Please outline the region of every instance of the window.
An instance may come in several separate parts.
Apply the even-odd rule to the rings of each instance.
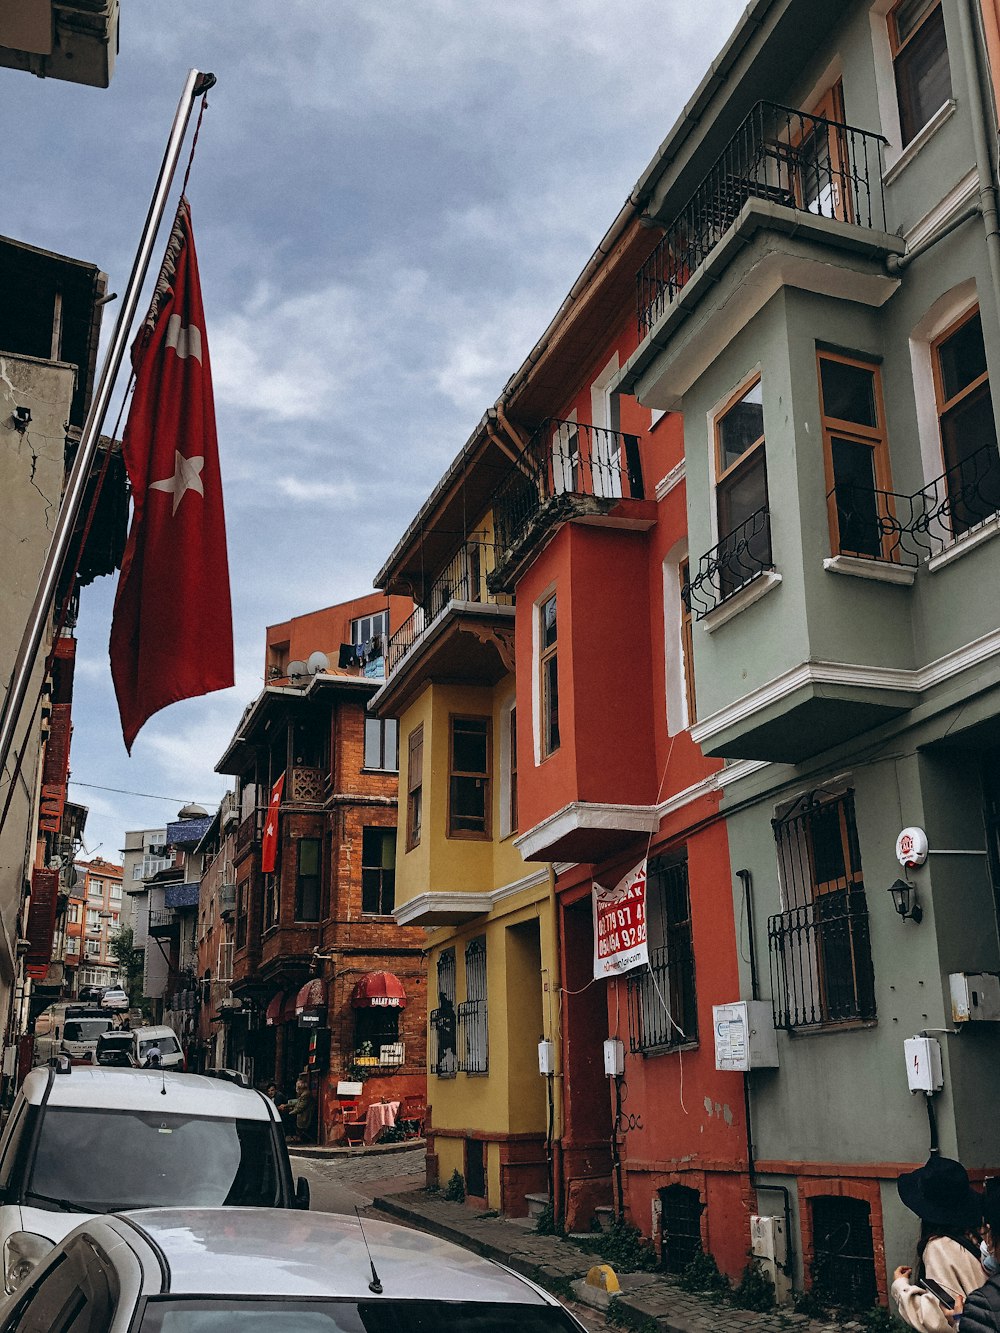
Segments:
[[[369,914],[390,915],[394,909],[396,833],[395,828],[383,828],[369,827],[362,830],[362,911]]]
[[[117,881],[110,882],[109,893],[110,899],[114,901],[120,901],[122,897],[122,884]]]
[[[364,769],[398,772],[398,725],[395,719],[380,719],[366,716],[365,723],[364,748]]]
[[[552,436],[553,489],[556,494],[568,493],[573,494],[581,491],[581,460],[579,430],[577,424],[571,421],[560,421]]]
[[[278,925],[280,916],[280,884],[278,874],[272,872],[263,874],[264,888],[263,886],[261,929],[266,931]]]
[[[902,145],[906,146],[952,95],[949,62],[940,0],[898,0],[888,15],[889,33],[900,118]]]
[[[80,920],[80,903],[71,901],[67,907],[67,921],[71,924],[77,924]]]
[[[235,946],[240,949],[245,947],[247,942],[249,907],[249,881],[243,881],[237,886],[236,909]]]
[[[557,608],[556,595],[554,594],[541,604],[539,611],[540,649],[540,691],[541,747],[543,759],[559,748],[558,673],[557,632]]]
[[[93,908],[88,908],[86,914],[86,926],[88,931],[96,931],[100,929],[100,913],[99,909]]]
[[[876,1013],[867,908],[855,818],[853,790],[840,793],[805,792],[782,817],[773,820],[781,891],[787,909],[769,918],[768,933],[776,1027],[793,1028],[872,1020]]]
[[[977,307],[953,324],[932,345],[932,360],[941,443],[945,465],[945,483],[950,504],[950,527],[952,536],[958,536],[1000,509],[1000,460],[980,312]]]
[[[487,967],[486,938],[482,936],[471,941],[465,952],[466,984],[466,1001],[458,1006],[457,1021],[459,1060],[458,1068],[465,1073],[487,1073],[488,1067]]]
[[[693,653],[693,616],[685,591],[690,583],[690,562],[685,558],[678,564],[678,576],[680,587],[680,617],[681,665],[683,676],[687,721],[688,726],[692,725],[697,718]]]
[[[99,879],[90,879],[88,886],[88,897],[95,899],[103,899],[104,893],[104,882]]]
[[[516,704],[512,699],[500,706],[499,715],[500,749],[500,765],[499,834],[501,839],[506,839],[516,832],[518,827],[517,800],[517,755],[516,732]]]
[[[421,837],[422,819],[422,781],[423,727],[421,723],[408,737],[407,787],[407,814],[406,849],[410,850],[418,845]]]
[[[316,922],[320,920],[321,891],[321,839],[312,837],[298,839],[295,899],[295,920],[300,921]]]
[[[516,706],[510,709],[507,725],[509,753],[509,773],[508,818],[510,832],[516,832],[518,828],[517,745]]]
[[[430,1024],[436,1038],[436,1051],[431,1071],[440,1077],[453,1076],[457,1070],[456,1037],[457,1018],[455,1005],[456,991],[456,957],[454,948],[447,948],[439,954],[437,962],[437,979],[438,1005],[430,1014]]]
[[[826,351],[818,353],[827,497],[833,553],[887,560],[893,554],[886,542],[892,531],[891,483],[889,474],[880,381],[877,366]]]
[[[361,645],[376,637],[387,638],[389,631],[389,612],[386,610],[351,621],[351,640],[353,645]]]
[[[842,127],[844,120],[842,85],[839,81],[827,91],[808,117],[802,115],[798,120],[802,131],[792,146],[792,159],[795,167],[794,188],[797,207],[820,216],[849,221],[851,204],[847,187],[850,176],[849,156]]]
[[[726,405],[716,421],[716,497],[719,540],[716,556],[720,590],[723,598],[733,593],[772,563],[767,503],[767,485],[761,380],[759,376]]]
[[[870,1206],[866,1201],[842,1196],[817,1196],[809,1200],[811,1206],[814,1255],[812,1289],[821,1299],[830,1296],[841,1307],[860,1310],[872,1307],[878,1300]]]
[[[491,807],[490,758],[491,723],[489,718],[479,717],[451,716],[450,721],[449,806],[448,827],[449,837],[489,838]]]
[[[355,1010],[355,1055],[382,1063],[402,1064],[399,1028],[400,1010],[394,1007],[366,1007]]]
[[[692,1044],[697,1041],[696,995],[687,863],[683,860],[670,863],[651,861],[648,868],[646,892],[646,915],[649,967],[630,976],[628,983],[630,1049],[636,1053]]]

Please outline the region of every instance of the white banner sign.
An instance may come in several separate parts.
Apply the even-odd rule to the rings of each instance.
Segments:
[[[607,889],[594,882],[593,889],[594,938],[594,976],[598,980],[621,974],[648,963],[646,916],[646,880],[647,864],[645,858],[613,888]]]

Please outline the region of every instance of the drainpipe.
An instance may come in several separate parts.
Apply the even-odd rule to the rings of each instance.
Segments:
[[[981,200],[970,204],[948,222],[923,241],[901,255],[891,254],[886,258],[886,270],[890,275],[895,276],[904,271],[915,260],[971,218],[984,213]]]
[[[1000,304],[1000,225],[998,221],[997,190],[993,156],[990,146],[990,137],[995,136],[995,126],[990,123],[983,91],[983,81],[973,8],[977,0],[959,0],[958,8],[961,44],[967,79],[974,149],[980,184],[980,198],[986,234],[987,250],[995,298]]]
[[[550,1168],[551,1204],[556,1226],[564,1219],[563,1194],[564,1187],[562,1141],[565,1131],[566,1074],[563,1058],[563,1035],[561,1023],[557,1032],[553,1024],[551,1008],[554,993],[557,1000],[557,1013],[561,1012],[558,1005],[563,979],[559,909],[556,893],[556,877],[554,867],[551,861],[548,865],[549,890],[548,898],[553,935],[555,993],[550,985],[548,1031],[552,1036],[558,1064],[556,1077],[548,1081],[550,1099],[554,1092],[555,1078],[560,1080],[557,1107],[552,1107],[550,1125]],[[558,1111],[558,1134],[555,1133],[555,1115]]]

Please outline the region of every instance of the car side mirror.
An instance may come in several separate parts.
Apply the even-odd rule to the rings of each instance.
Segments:
[[[293,1207],[300,1210],[308,1210],[310,1206],[310,1189],[308,1181],[303,1177],[299,1176],[296,1181],[294,1201]]]

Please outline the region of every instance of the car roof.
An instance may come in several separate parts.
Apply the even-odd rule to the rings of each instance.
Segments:
[[[328,1297],[371,1300],[371,1271],[365,1237],[387,1300],[429,1300],[550,1304],[550,1299],[521,1277],[452,1243],[400,1226],[366,1219],[363,1230],[355,1217],[307,1211],[246,1208],[199,1209],[168,1208],[132,1211],[119,1216],[137,1228],[161,1255],[169,1272],[168,1289],[171,1294]]]
[[[269,1102],[256,1091],[214,1078],[159,1069],[149,1070],[75,1065],[68,1074],[54,1074],[48,1101],[49,1106],[152,1111],[213,1117],[270,1120]],[[22,1092],[28,1102],[36,1105],[41,1102],[51,1073],[47,1066],[31,1070],[23,1081]]]

